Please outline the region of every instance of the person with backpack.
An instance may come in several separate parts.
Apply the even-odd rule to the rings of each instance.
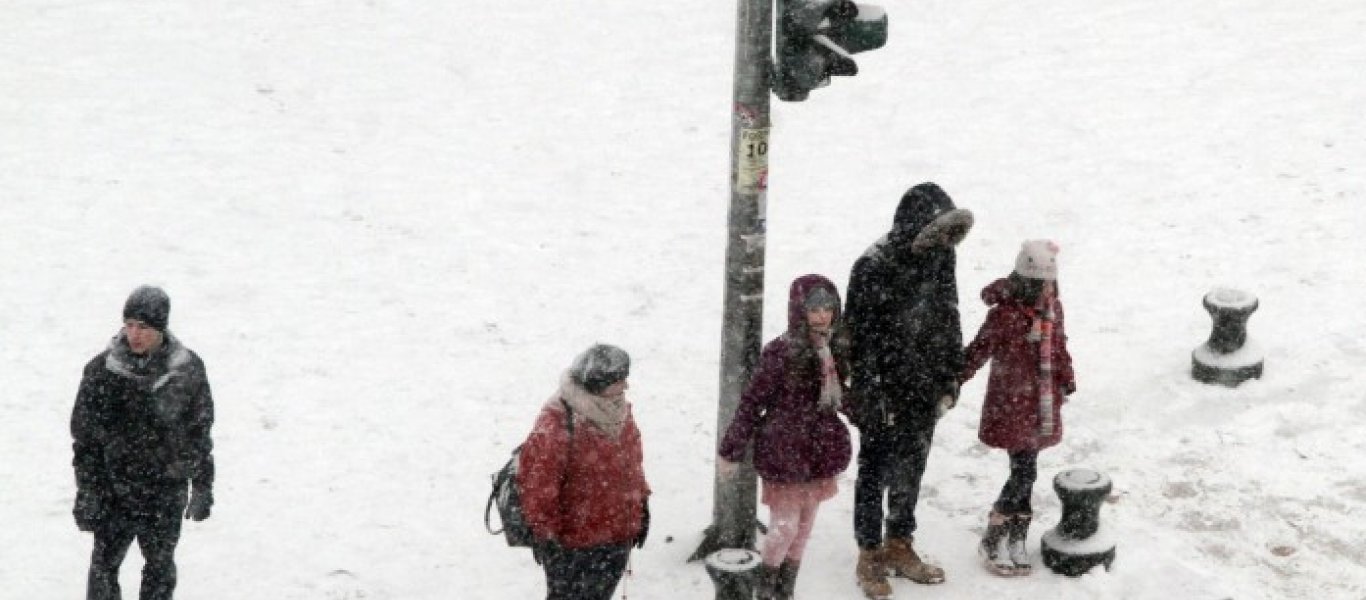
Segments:
[[[545,572],[548,600],[609,600],[625,570],[631,547],[642,547],[648,534],[650,489],[644,474],[641,435],[626,397],[630,364],[628,353],[612,345],[597,344],[578,355],[562,378],[558,391],[546,402],[520,452],[516,479],[520,490],[523,516],[533,535],[533,555]]]
[[[764,346],[759,361],[718,450],[721,475],[732,477],[752,444],[754,468],[762,479],[761,501],[769,507],[770,517],[754,591],[755,600],[787,600],[793,597],[797,576],[818,508],[837,493],[836,476],[847,468],[852,454],[849,431],[839,415],[845,393],[848,343],[840,322],[840,298],[836,286],[824,276],[803,275],[792,282],[789,294],[787,331]]]
[[[990,309],[975,339],[967,346],[961,381],[968,381],[988,360],[992,361],[979,427],[979,439],[986,445],[1008,451],[1010,474],[988,515],[988,525],[978,550],[988,570],[1003,576],[1029,575],[1033,569],[1025,546],[1032,517],[1031,494],[1037,475],[1037,460],[1040,450],[1058,444],[1062,435],[1061,406],[1077,389],[1056,285],[1058,245],[1048,240],[1024,241],[1011,274],[986,286],[980,295]]]

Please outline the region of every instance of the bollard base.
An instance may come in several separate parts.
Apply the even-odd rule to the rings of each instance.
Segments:
[[[1081,576],[1099,565],[1103,565],[1108,572],[1111,568],[1116,556],[1116,544],[1103,528],[1094,535],[1082,540],[1073,540],[1062,535],[1055,529],[1049,531],[1044,534],[1041,541],[1041,557],[1045,566],[1056,573],[1071,577]]]
[[[737,548],[724,548],[708,554],[704,560],[705,569],[716,587],[716,599],[721,600],[748,600],[752,597],[753,579],[756,569],[761,563],[761,555],[756,551]]]
[[[1258,353],[1255,359],[1241,364],[1215,354],[1206,347],[1202,346],[1192,353],[1192,377],[1201,383],[1222,385],[1229,387],[1235,387],[1250,379],[1260,379],[1263,373],[1263,361]]]

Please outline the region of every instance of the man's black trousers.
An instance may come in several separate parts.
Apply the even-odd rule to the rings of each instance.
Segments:
[[[87,600],[118,600],[122,598],[118,578],[119,569],[133,541],[137,541],[144,560],[139,600],[171,600],[176,583],[176,569],[174,553],[180,535],[183,516],[187,501],[187,486],[183,481],[176,484],[159,485],[132,490],[114,499],[105,519],[96,526],[94,533],[94,546],[88,578]]]

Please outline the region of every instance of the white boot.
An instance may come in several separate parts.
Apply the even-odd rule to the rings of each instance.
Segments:
[[[1008,518],[1004,515],[993,510],[989,515],[988,526],[978,547],[978,553],[988,571],[999,576],[1008,577],[1015,575],[1015,563],[1011,560],[1007,543],[1007,524]]]
[[[1014,565],[1015,575],[1020,576],[1026,576],[1032,574],[1032,566],[1027,547],[1028,530],[1032,519],[1032,513],[1018,513],[1008,518],[1007,529],[1007,547],[1010,560]]]

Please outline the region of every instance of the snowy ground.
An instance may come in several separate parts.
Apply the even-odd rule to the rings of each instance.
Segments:
[[[403,600],[537,597],[543,586],[531,557],[482,532],[488,476],[521,438],[574,352],[601,339],[633,352],[632,398],[645,439],[656,526],[623,591],[631,598],[711,598],[711,585],[700,566],[683,563],[710,519],[735,6],[727,3],[556,2],[422,3],[385,0],[7,1],[0,14],[0,383],[0,598],[55,599],[80,596],[91,538],[73,527],[68,417],[81,366],[116,331],[122,299],[137,283],[163,284],[173,296],[172,328],[206,360],[217,400],[218,503],[209,522],[187,524],[179,553],[183,598]],[[859,57],[864,74],[774,110],[765,339],[780,332],[787,282],[808,271],[845,283],[850,264],[886,227],[904,188],[934,179],[979,218],[959,257],[964,327],[970,336],[985,315],[976,290],[1008,270],[1020,239],[1049,236],[1064,245],[1062,281],[1080,390],[1066,410],[1067,439],[1042,457],[1035,539],[1058,518],[1048,480],[1061,469],[1089,465],[1113,477],[1116,497],[1101,513],[1122,535],[1116,569],[1070,580],[1043,572],[1027,580],[993,579],[976,565],[972,546],[1006,470],[1004,456],[975,442],[982,378],[941,426],[922,497],[920,547],[948,569],[949,582],[933,589],[896,581],[899,598],[1366,598],[1366,317],[1362,314],[1366,133],[1366,5],[1356,0],[1060,1],[1012,3],[935,0],[886,4],[893,31],[887,48]],[[1233,390],[1191,381],[1188,355],[1210,332],[1200,298],[1216,285],[1249,290],[1262,301],[1249,330],[1265,351],[1266,377]],[[850,475],[820,517],[797,591],[804,598],[854,598]],[[133,551],[123,577],[132,590],[141,560]]]

